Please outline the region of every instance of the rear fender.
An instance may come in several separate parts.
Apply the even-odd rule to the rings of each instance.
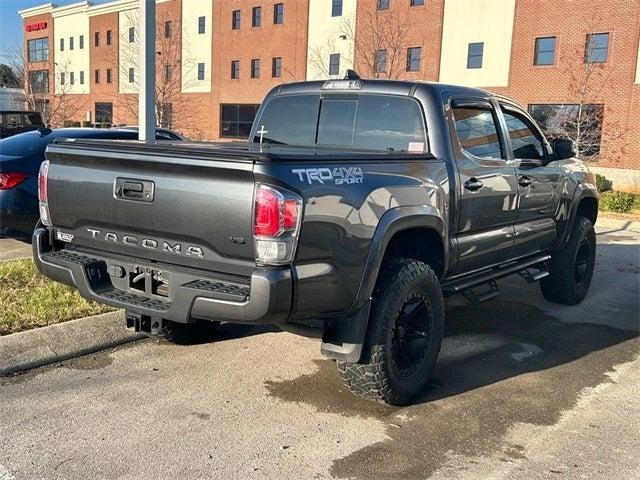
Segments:
[[[360,358],[366,334],[372,295],[387,246],[395,234],[404,230],[418,228],[424,228],[436,231],[441,238],[445,257],[444,262],[447,266],[448,242],[443,240],[447,238],[446,223],[434,206],[417,206],[397,207],[386,212],[380,220],[373,236],[364,271],[360,283],[357,296],[348,313],[345,317],[332,320],[326,322],[321,350],[322,354],[330,358],[348,362],[357,362]]]

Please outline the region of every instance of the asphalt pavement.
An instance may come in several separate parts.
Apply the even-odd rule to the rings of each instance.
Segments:
[[[477,479],[496,478],[640,478],[640,410],[639,307],[640,287],[640,233],[600,230],[596,272],[588,299],[576,308],[546,303],[536,286],[514,277],[499,283],[503,295],[476,308],[457,299],[448,300],[446,337],[433,381],[413,406],[401,408],[372,404],[352,396],[341,385],[333,364],[320,356],[318,342],[273,329],[223,325],[215,341],[185,348],[156,340],[146,340],[0,380],[0,478],[199,478],[260,479],[352,478],[357,479],[407,478]]]

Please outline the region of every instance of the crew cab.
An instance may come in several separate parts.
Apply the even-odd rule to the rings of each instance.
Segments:
[[[40,224],[32,235],[37,267],[47,276],[78,289],[83,297],[126,309],[127,326],[185,343],[221,322],[278,324],[283,330],[321,338],[321,353],[335,361],[345,383],[354,393],[379,402],[406,404],[425,386],[439,354],[445,318],[443,295],[463,294],[473,305],[498,295],[496,279],[517,273],[540,286],[548,300],[576,305],[586,296],[594,269],[597,196],[594,177],[574,154],[570,140],[548,141],[526,111],[507,98],[476,89],[435,83],[360,79],[353,75],[344,80],[293,83],[275,87],[266,97],[257,114],[248,143],[227,144],[82,140],[53,142],[48,148],[40,174]]]

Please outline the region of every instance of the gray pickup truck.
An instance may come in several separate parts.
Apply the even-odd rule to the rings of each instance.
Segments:
[[[33,235],[34,256],[41,273],[78,289],[82,297],[126,309],[127,327],[186,343],[223,322],[275,324],[288,331],[321,338],[321,353],[336,361],[340,376],[354,393],[379,402],[406,404],[425,387],[439,353],[444,329],[444,295],[463,294],[473,305],[498,295],[496,279],[517,273],[540,286],[546,300],[577,305],[587,294],[594,267],[596,244],[594,230],[598,202],[594,177],[575,156],[570,140],[547,141],[530,116],[510,99],[475,89],[434,83],[351,79],[287,84],[272,89],[260,107],[248,143],[230,144],[82,140],[59,140],[50,145],[40,175],[40,223]]]

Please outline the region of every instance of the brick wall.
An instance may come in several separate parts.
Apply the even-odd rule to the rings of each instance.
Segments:
[[[541,103],[576,103],[575,95],[570,94],[572,82],[568,70],[581,76],[584,65],[583,58],[587,33],[610,33],[608,59],[600,71],[596,71],[594,81],[587,83],[593,93],[589,102],[605,104],[602,147],[598,166],[640,169],[640,85],[634,83],[640,27],[640,0],[601,0],[596,9],[590,0],[517,0],[514,26],[509,87],[495,90],[511,97],[524,106]],[[548,66],[533,66],[535,37],[556,36],[556,64]]]

